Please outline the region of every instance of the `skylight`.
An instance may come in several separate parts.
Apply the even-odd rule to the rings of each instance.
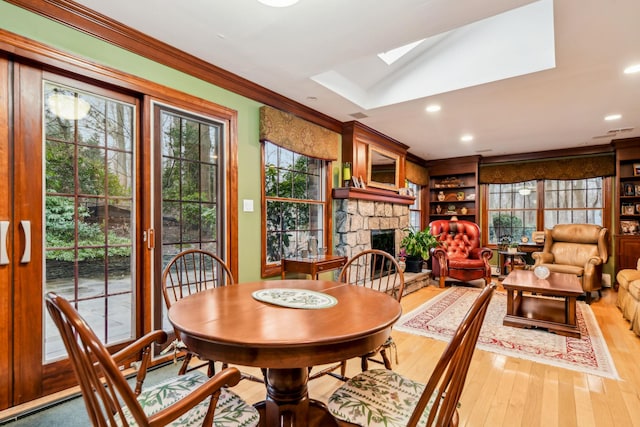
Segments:
[[[553,0],[539,0],[518,8],[455,28],[439,34],[426,34],[424,38],[377,55],[357,58],[312,77],[314,81],[324,86],[365,110],[377,108],[541,71],[555,67],[555,49]]]
[[[412,50],[426,39],[422,39],[415,42],[407,44],[391,50],[377,54],[379,55],[376,55],[388,65],[392,64]]]

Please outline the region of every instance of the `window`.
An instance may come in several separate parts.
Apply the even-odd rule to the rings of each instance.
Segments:
[[[302,252],[315,244],[319,247],[327,247],[328,242],[326,233],[329,209],[328,204],[326,174],[328,162],[299,154],[265,140],[263,147],[264,200],[263,227],[263,256],[262,271],[263,277],[280,273],[280,261],[283,256],[300,256]]]
[[[601,225],[605,223],[603,216],[605,209],[603,202],[603,188],[604,178],[598,177],[588,179],[531,181],[509,184],[489,184],[487,202],[488,232],[488,243],[498,244],[500,239],[505,237],[511,240],[519,240],[523,237],[530,238],[533,231],[551,227],[560,223],[588,223]],[[543,189],[543,197],[538,197],[539,189]]]
[[[412,193],[415,197],[414,203],[409,207],[409,225],[411,229],[416,230],[422,230],[422,224],[421,199],[420,194],[421,190],[421,186],[407,180],[408,187]]]
[[[497,243],[504,238],[512,240],[519,239],[523,236],[531,237],[531,233],[537,229],[537,194],[535,180],[521,183],[511,184],[490,184],[488,201],[489,235],[489,243]]]
[[[221,148],[224,132],[223,124],[199,117],[171,110],[166,107],[158,107],[157,112],[160,131],[157,132],[158,144],[162,149],[162,240],[163,268],[172,257],[185,249],[198,248],[212,252],[224,258],[222,229],[224,224],[222,210],[221,165],[224,161]]]
[[[550,228],[559,223],[585,223],[603,225],[603,178],[592,178],[590,179],[568,180],[545,180],[544,185],[544,202],[545,206],[544,217],[544,227]]]

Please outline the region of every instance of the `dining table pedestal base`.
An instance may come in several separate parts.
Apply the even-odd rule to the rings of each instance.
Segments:
[[[337,427],[338,423],[328,410],[324,403],[308,398],[308,368],[299,368],[279,369],[269,368],[266,372],[267,399],[254,405],[260,414],[260,426],[265,427],[277,426],[290,427],[325,427]]]

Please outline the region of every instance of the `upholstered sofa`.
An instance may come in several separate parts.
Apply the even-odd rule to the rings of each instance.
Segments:
[[[545,229],[545,244],[542,252],[533,252],[534,267],[545,266],[552,272],[575,274],[582,281],[582,287],[586,294],[587,303],[591,302],[592,292],[602,290],[602,269],[608,258],[609,233],[607,228],[591,224],[559,224],[550,229]]]
[[[491,282],[491,268],[489,261],[493,255],[493,251],[480,245],[480,231],[478,225],[472,222],[464,220],[436,220],[431,222],[429,226],[432,235],[437,235],[440,245],[433,250],[432,273],[434,277],[439,277],[439,286],[444,288],[447,278],[454,279],[464,282],[480,279],[484,279],[486,285]]]
[[[640,260],[638,258],[637,269],[624,269],[619,271],[616,277],[618,286],[617,306],[622,312],[624,318],[630,321],[630,328],[634,331],[636,335],[640,336]]]

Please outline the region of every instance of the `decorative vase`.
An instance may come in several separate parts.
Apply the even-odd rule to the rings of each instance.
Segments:
[[[537,278],[545,280],[550,274],[550,270],[547,267],[543,266],[539,266],[534,269],[534,273]]]

